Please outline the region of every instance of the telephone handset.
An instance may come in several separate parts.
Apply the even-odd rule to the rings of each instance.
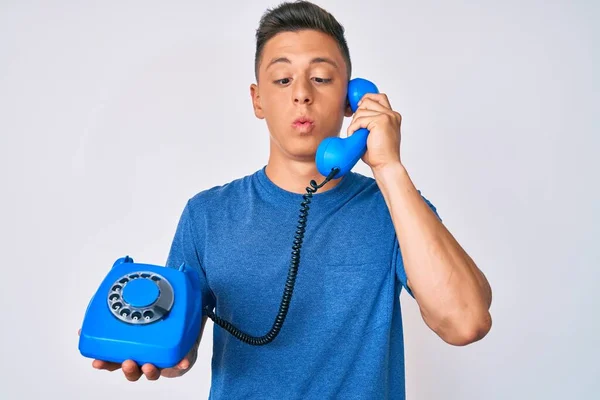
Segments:
[[[120,363],[128,359],[133,360],[140,365],[149,363],[161,368],[173,367],[190,351],[198,336],[201,324],[203,306],[201,302],[198,272],[184,264],[177,269],[147,264],[135,263],[131,257],[127,256],[117,259],[88,305],[80,334],[79,349],[82,356]],[[327,178],[319,185],[312,179],[301,204],[300,215],[292,247],[290,266],[280,307],[271,330],[262,336],[256,337],[242,331],[230,323],[215,315],[208,306],[203,310],[215,323],[243,342],[253,345],[265,345],[274,340],[280,332],[288,311],[299,266],[300,252],[305,232],[309,206],[314,193],[332,179],[340,178],[350,171],[366,151],[367,129],[361,128],[346,138],[333,137],[323,140],[316,153],[316,164],[319,172]],[[350,81],[348,87],[348,101],[353,112],[357,111],[357,104],[366,93],[378,93],[377,87],[366,79],[357,78]]]
[[[328,176],[332,170],[337,168],[339,171],[332,179],[340,178],[350,171],[366,151],[366,143],[369,132],[366,128],[360,128],[347,138],[331,137],[324,139],[318,147],[316,155],[316,165],[319,172],[324,176]],[[360,78],[355,78],[350,81],[348,85],[348,100],[353,113],[358,109],[358,103],[366,93],[379,93],[378,88],[370,81]]]

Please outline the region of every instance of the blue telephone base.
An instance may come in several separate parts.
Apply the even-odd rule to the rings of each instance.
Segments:
[[[88,305],[81,330],[79,342],[79,351],[85,357],[118,363],[128,360],[134,360],[140,366],[146,363],[152,364],[159,368],[168,368],[177,365],[188,353],[194,345],[200,332],[202,317],[202,307],[198,272],[184,265],[176,269],[147,264],[134,263],[128,255],[116,261]]]

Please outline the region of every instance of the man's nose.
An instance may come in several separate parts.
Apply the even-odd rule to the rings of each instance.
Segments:
[[[313,97],[310,88],[307,84],[298,84],[295,88],[293,95],[294,103],[297,105],[307,105],[313,103]]]
[[[311,96],[307,95],[303,95],[299,96],[295,96],[295,98],[294,102],[297,104],[308,104],[312,103],[312,99]]]

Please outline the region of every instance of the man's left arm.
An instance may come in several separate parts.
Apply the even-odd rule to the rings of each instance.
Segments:
[[[465,345],[480,340],[490,331],[492,322],[489,310],[492,296],[490,286],[484,275],[439,219],[414,186],[400,158],[400,128],[402,119],[400,114],[393,110],[385,94],[366,94],[362,99],[347,132],[349,136],[360,127],[370,131],[367,141],[367,150],[361,159],[372,169],[376,181],[384,197],[392,219],[400,247],[408,286],[418,304],[425,323],[445,341],[454,345]]]
[[[400,245],[407,282],[418,305],[425,323],[445,341],[455,345],[465,345],[479,340],[485,336],[491,328],[491,316],[489,312],[492,297],[490,285],[484,275],[418,192],[401,162],[372,170],[389,210]]]

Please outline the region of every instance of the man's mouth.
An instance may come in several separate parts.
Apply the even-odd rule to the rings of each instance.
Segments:
[[[292,124],[293,128],[297,130],[302,133],[307,133],[311,131],[314,127],[314,121],[309,118],[305,117],[300,117],[295,120]]]

